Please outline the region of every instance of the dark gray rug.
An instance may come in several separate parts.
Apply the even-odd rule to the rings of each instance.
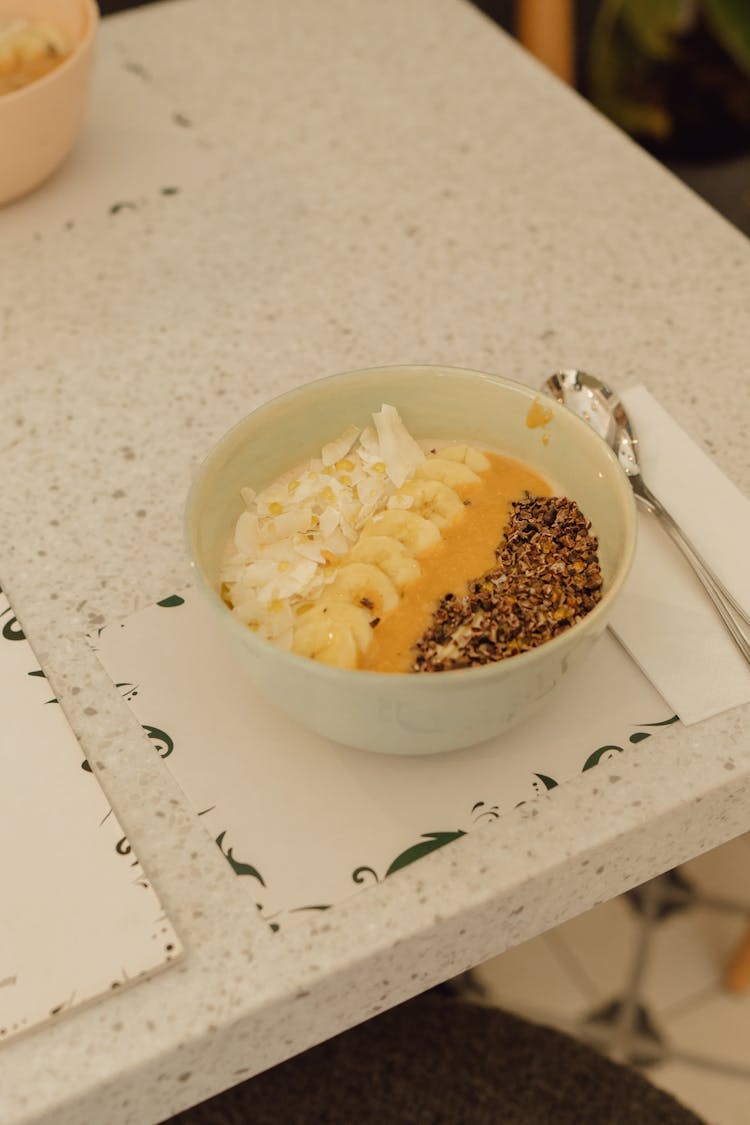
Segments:
[[[634,1070],[612,1062],[568,1036],[493,1008],[482,1008],[430,992],[331,1040],[172,1119],[169,1125],[706,1125],[697,1117]]]

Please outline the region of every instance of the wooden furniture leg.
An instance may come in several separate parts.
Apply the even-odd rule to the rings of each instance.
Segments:
[[[750,989],[750,926],[735,950],[726,967],[724,979],[724,985],[729,991],[740,992]]]
[[[574,61],[573,0],[517,0],[516,20],[518,38],[523,45],[560,78],[569,84],[574,84]]]

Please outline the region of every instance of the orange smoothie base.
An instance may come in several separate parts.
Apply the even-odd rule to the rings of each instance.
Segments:
[[[521,462],[482,449],[492,465],[482,473],[480,482],[454,487],[465,502],[465,517],[443,531],[441,541],[429,551],[419,557],[422,575],[404,589],[399,606],[382,618],[373,632],[372,642],[362,657],[359,667],[364,670],[391,673],[410,672],[414,658],[413,647],[428,627],[439,600],[449,592],[459,595],[465,593],[467,584],[496,564],[496,552],[509,516],[511,503],[529,494],[544,497],[552,496],[552,488],[546,480]]]

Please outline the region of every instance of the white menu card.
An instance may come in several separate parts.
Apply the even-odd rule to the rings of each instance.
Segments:
[[[182,945],[128,843],[61,710],[5,595],[0,592],[0,971],[0,1042],[140,979],[175,960],[182,952]]]

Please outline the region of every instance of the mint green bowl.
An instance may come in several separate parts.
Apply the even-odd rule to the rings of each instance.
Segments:
[[[603,630],[633,561],[636,539],[636,511],[631,486],[608,446],[582,420],[546,397],[543,404],[552,411],[545,445],[541,429],[527,426],[528,410],[540,394],[515,381],[470,370],[432,366],[401,366],[356,371],[314,381],[262,405],[230,430],[209,453],[197,472],[186,505],[187,546],[202,589],[216,615],[217,625],[259,691],[303,726],[345,745],[388,754],[431,754],[467,747],[502,733],[538,709],[574,663],[584,658]],[[604,583],[602,601],[577,625],[535,649],[488,666],[430,674],[386,674],[336,669],[276,648],[236,621],[219,597],[219,573],[224,547],[243,508],[240,487],[264,488],[283,472],[319,454],[320,448],[352,422],[363,427],[384,402],[395,406],[416,438],[448,439],[490,448],[525,462],[579,504],[597,536]]]

